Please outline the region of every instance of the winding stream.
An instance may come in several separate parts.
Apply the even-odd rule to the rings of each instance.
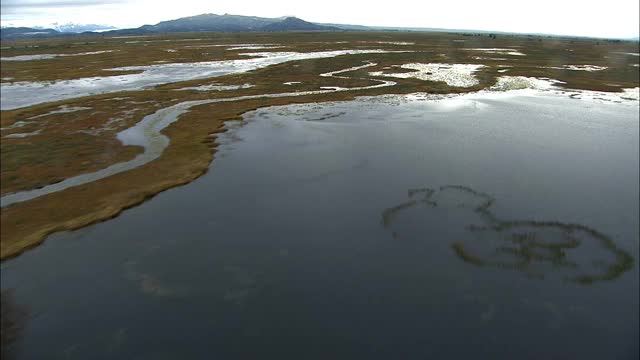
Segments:
[[[160,132],[194,106],[212,103],[228,102],[251,99],[266,98],[291,97],[309,95],[323,94],[342,91],[356,91],[396,85],[394,81],[372,80],[380,83],[371,86],[348,88],[337,88],[329,90],[294,92],[274,94],[252,95],[229,98],[192,101],[183,102],[157,111],[152,114],[146,116],[134,126],[118,133],[117,138],[125,145],[140,146],[144,148],[143,153],[128,161],[117,163],[100,170],[71,177],[57,183],[48,185],[41,188],[12,193],[0,197],[0,203],[2,207],[16,203],[30,200],[44,195],[91,182],[126,171],[139,167],[159,157],[169,143],[169,139]],[[357,70],[364,67],[375,66],[373,62],[363,66],[355,67],[324,74],[322,76],[331,77],[335,74]]]

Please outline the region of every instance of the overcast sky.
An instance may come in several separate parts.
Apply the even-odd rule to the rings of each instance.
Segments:
[[[131,27],[205,13],[249,15],[267,17],[294,15],[308,21],[366,25],[488,30],[533,33],[545,33],[605,37],[637,37],[639,25],[639,0],[609,0],[605,1],[565,0],[506,1],[502,0],[398,0],[387,3],[378,1],[338,0],[307,1],[301,0],[243,0],[221,1],[183,0],[172,1],[150,0],[1,0],[1,14],[2,26],[22,26],[45,25],[57,22],[93,23],[111,25],[122,28]]]

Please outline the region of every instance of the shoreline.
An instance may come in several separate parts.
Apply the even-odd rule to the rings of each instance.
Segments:
[[[221,99],[196,101],[177,121],[171,121],[166,128],[158,133],[171,139],[164,153],[138,167],[79,186],[48,194],[25,203],[18,203],[2,209],[2,234],[3,244],[0,258],[4,260],[16,256],[46,240],[47,236],[55,232],[74,230],[116,217],[125,210],[139,205],[163,191],[189,183],[206,173],[213,163],[217,145],[215,134],[226,131],[225,126],[226,121],[241,120],[244,113],[267,107],[298,104],[349,101],[359,98],[403,98],[407,101],[432,100],[444,100],[456,97],[517,96],[522,93],[560,96],[551,92],[527,89],[506,91],[479,91],[460,94],[443,94],[439,95],[422,93],[390,94],[383,93],[362,95],[346,91],[322,91],[318,93],[293,96],[286,94],[276,97],[254,96],[242,97],[238,100],[226,99],[225,103],[231,105],[214,120],[210,120],[211,108]],[[58,204],[66,202],[70,205],[77,202],[84,205],[65,215],[58,212]],[[379,92],[384,88],[377,87],[367,91]],[[201,141],[192,141],[196,135]]]

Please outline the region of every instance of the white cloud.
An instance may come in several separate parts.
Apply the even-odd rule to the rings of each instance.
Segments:
[[[241,0],[230,2],[207,2],[196,0],[185,0],[168,2],[153,0],[61,0],[57,1],[35,0],[2,0],[2,25],[34,25],[58,22],[101,23],[124,27],[130,27],[204,13],[227,13],[271,17],[294,15],[309,21],[386,26],[423,27],[486,30],[610,37],[638,37],[639,19],[639,2],[635,0],[611,0],[604,2],[569,0],[540,0],[533,2],[523,2],[496,0],[475,1],[469,0],[430,1],[422,0],[400,0],[389,4],[359,1],[329,0],[318,2],[304,2],[297,0]]]

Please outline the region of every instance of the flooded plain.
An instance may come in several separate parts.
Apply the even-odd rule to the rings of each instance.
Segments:
[[[49,82],[26,82],[4,83],[0,84],[0,109],[9,110],[47,102],[86,96],[130,90],[138,90],[158,85],[181,81],[207,78],[246,72],[285,62],[297,60],[329,58],[343,55],[356,54],[368,54],[394,52],[377,49],[369,50],[340,50],[302,53],[292,52],[267,52],[247,53],[239,54],[248,58],[233,60],[225,60],[188,63],[165,63],[143,66],[130,66],[114,68],[105,70],[120,72],[132,71],[137,73],[121,75],[91,77],[68,80],[61,80]],[[37,97],[29,96],[35,92],[39,93]]]
[[[630,359],[638,357],[638,292],[639,210],[638,101],[613,102],[526,91],[449,96],[438,100],[414,95],[361,98],[356,101],[271,107],[247,113],[242,123],[228,123],[229,131],[219,136],[219,150],[209,172],[188,185],[170,190],[112,220],[72,232],[53,234],[40,246],[2,264],[2,287],[11,291],[11,301],[28,314],[17,330],[13,353],[23,359],[49,359],[302,358],[405,358]]]

